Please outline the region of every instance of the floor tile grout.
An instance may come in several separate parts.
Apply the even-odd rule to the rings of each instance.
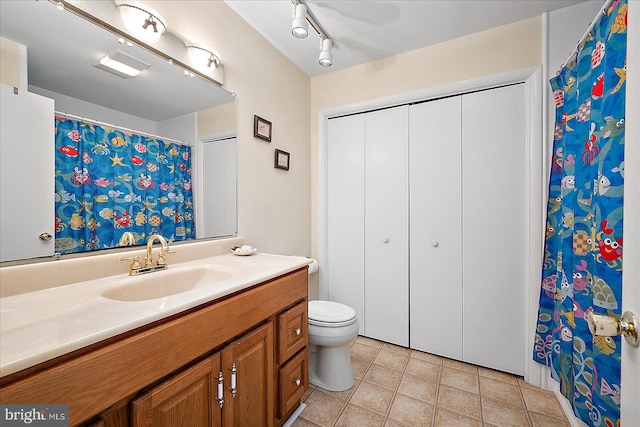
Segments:
[[[546,418],[557,421],[563,425],[569,425],[567,420],[558,418],[554,415],[544,414],[530,410],[524,397],[523,388],[536,391],[541,389],[524,383],[520,377],[450,359],[413,350],[399,351],[404,347],[390,345],[368,338],[358,337],[350,345],[351,359],[357,359],[359,363],[366,364],[347,399],[337,398],[330,391],[317,387],[305,397],[305,402],[317,392],[333,398],[343,405],[333,420],[322,421],[314,423],[304,417],[304,410],[301,418],[315,425],[328,425],[334,427],[345,424],[340,421],[350,405],[368,413],[375,414],[376,419],[383,418],[382,424],[389,422],[404,426],[407,419],[403,422],[396,421],[390,417],[400,395],[419,403],[421,408],[433,407],[431,426],[435,425],[440,412],[440,417],[461,416],[472,419],[481,424],[489,425],[486,417],[495,418],[495,405],[499,404],[504,408],[512,408],[516,414],[524,412],[526,422],[530,427],[534,425],[533,413],[537,417],[536,422]],[[363,384],[393,393],[383,414],[371,408],[352,401]],[[447,391],[447,401],[441,401],[441,391],[445,384],[449,389],[471,393],[471,389],[464,389],[464,382],[475,378],[477,390],[472,394],[477,395],[471,400],[479,403],[479,411],[473,409],[469,412],[465,411],[465,400],[451,400],[451,390]],[[422,362],[438,366],[437,376],[433,379],[427,379],[432,375],[431,371],[416,375],[418,371],[406,372],[412,360],[417,361],[417,366],[422,366]],[[517,387],[520,406],[512,400],[516,397],[505,400],[501,398],[508,390],[496,393],[496,387],[500,390],[500,384]],[[413,396],[411,389],[421,382],[435,388],[432,402],[425,400],[430,392],[424,391]],[[387,379],[384,375],[390,372],[395,372],[390,378],[396,383],[392,388],[379,382],[381,378],[383,382]],[[405,385],[404,392],[400,392],[400,388],[407,376],[415,378]],[[447,383],[443,384],[445,368],[450,368]],[[487,405],[494,405],[494,416],[487,412]],[[365,403],[362,399],[363,390],[359,396],[359,403]],[[396,361],[382,350],[397,357]],[[470,374],[457,376],[451,372]],[[486,394],[482,392],[481,380],[485,388]],[[372,369],[374,365],[378,367],[374,375]],[[502,422],[494,418],[493,423],[500,424]],[[414,357],[420,354],[428,355],[428,357]],[[382,354],[384,355],[376,364],[376,359]],[[356,344],[364,346],[353,349]],[[465,393],[466,399],[471,395]],[[399,380],[395,375],[399,373]]]

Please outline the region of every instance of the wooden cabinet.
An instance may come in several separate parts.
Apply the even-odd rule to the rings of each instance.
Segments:
[[[0,400],[3,404],[31,402],[65,403],[70,406],[70,426],[87,425],[104,427],[145,426],[281,426],[300,403],[300,398],[308,387],[307,372],[307,271],[306,267],[217,301],[212,302],[82,350],[2,378],[0,382]],[[222,409],[218,399],[218,383],[222,374]]]
[[[225,395],[222,411],[223,426],[243,426],[247,427],[260,426],[270,427],[274,425],[274,386],[273,381],[274,367],[273,322],[269,323],[248,334],[225,348],[222,352],[222,363],[221,370],[224,378],[229,377],[229,382],[225,381],[224,386],[228,391]]]
[[[287,419],[299,404],[300,399],[308,387],[308,356],[307,347],[308,339],[307,300],[278,315],[278,355],[277,359],[278,370],[277,416],[281,423]]]
[[[290,361],[282,366],[279,370],[279,388],[278,417],[284,419],[298,406],[300,399],[308,387],[308,352],[302,350]]]
[[[132,402],[131,409],[132,416],[131,425],[137,427],[151,427],[191,426],[193,427],[220,426],[220,412],[214,408],[215,402],[212,397],[217,389],[217,373],[220,367],[220,355],[216,355],[206,359],[157,386]]]
[[[308,306],[305,302],[304,304],[299,304],[283,313],[278,316],[278,363],[283,363],[292,356],[307,345],[308,339],[308,325],[307,314]]]
[[[273,426],[273,323],[269,322],[242,337],[214,355],[200,362],[158,385],[132,402],[132,427],[214,426]]]

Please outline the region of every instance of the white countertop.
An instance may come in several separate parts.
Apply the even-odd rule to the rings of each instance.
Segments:
[[[0,377],[7,375],[174,314],[230,294],[305,266],[312,262],[308,258],[257,253],[250,256],[220,255],[172,265],[166,270],[135,277],[122,274],[8,297],[0,298]],[[161,298],[139,301],[119,301],[105,298],[104,293],[138,277],[155,278],[172,269],[186,268],[208,264],[227,274],[212,286],[200,286],[188,291]]]

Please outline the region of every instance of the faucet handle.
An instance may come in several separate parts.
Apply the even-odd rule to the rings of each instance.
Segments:
[[[117,258],[119,263],[123,263],[128,261],[132,261],[132,262],[129,269],[134,270],[142,268],[142,266],[139,261],[139,258],[137,255],[130,257]]]
[[[161,249],[158,255],[158,257],[156,263],[158,265],[166,265],[165,255],[175,253],[175,251],[170,249],[164,250],[165,249]]]

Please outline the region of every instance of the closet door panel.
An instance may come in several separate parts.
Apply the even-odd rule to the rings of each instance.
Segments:
[[[408,134],[408,105],[367,113],[365,117],[365,280],[365,301],[364,332],[366,336],[399,345],[408,346],[408,303]]]
[[[526,187],[527,165],[524,85],[520,84],[462,96],[462,122],[463,268],[464,289],[463,296],[463,358],[468,362],[518,374],[524,373],[525,302],[527,245],[527,220],[528,216]]]
[[[348,305],[354,309],[359,319],[360,334],[363,333],[365,320],[364,303],[364,213],[364,114],[331,119],[328,124],[327,173],[327,268],[328,300]]]
[[[461,199],[460,189],[461,181],[460,159],[461,141],[461,97],[457,96],[440,100],[411,105],[409,120],[410,226],[410,348],[462,360],[462,284]]]

